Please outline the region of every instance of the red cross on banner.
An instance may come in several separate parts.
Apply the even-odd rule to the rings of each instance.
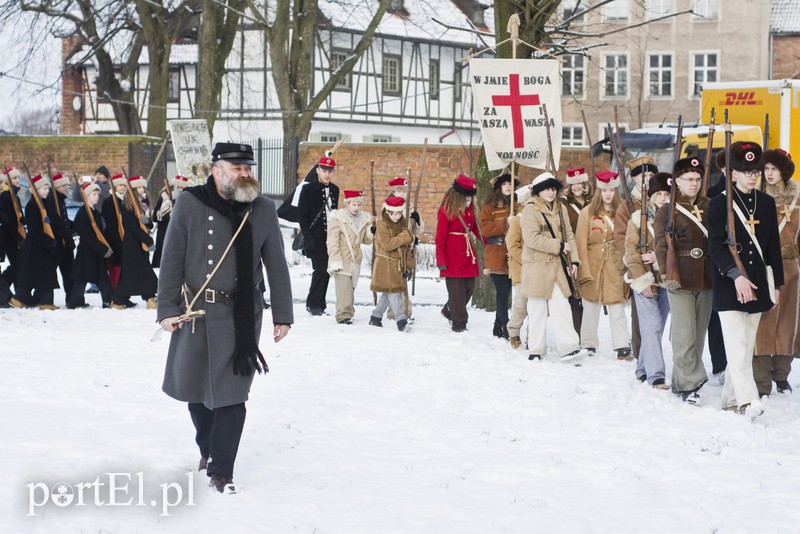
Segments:
[[[510,74],[509,81],[510,94],[506,95],[496,95],[492,96],[492,103],[496,106],[510,106],[512,117],[512,124],[514,144],[514,148],[524,148],[524,135],[522,115],[522,106],[540,105],[539,94],[533,94],[521,95],[519,85],[519,74]]]

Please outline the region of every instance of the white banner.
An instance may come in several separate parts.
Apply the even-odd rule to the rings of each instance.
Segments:
[[[526,166],[544,169],[548,158],[548,145],[542,104],[546,104],[550,126],[551,141],[556,170],[559,164],[562,132],[559,62],[555,60],[507,59],[470,59],[470,79],[475,109],[480,126],[489,170],[504,168],[513,161]]]
[[[167,124],[171,135],[176,164],[179,174],[188,178],[192,185],[204,183],[211,171],[211,144],[206,120],[169,120]]]

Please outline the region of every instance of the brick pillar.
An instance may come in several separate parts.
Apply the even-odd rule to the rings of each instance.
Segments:
[[[84,112],[85,100],[83,92],[83,83],[82,68],[69,65],[72,55],[81,43],[81,38],[76,35],[62,38],[62,71],[63,75],[62,84],[61,127],[59,132],[63,135],[82,134],[82,117]],[[75,111],[73,104],[74,96],[81,96],[81,110]]]

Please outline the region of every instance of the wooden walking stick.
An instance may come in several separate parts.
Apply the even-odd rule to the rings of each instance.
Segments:
[[[705,165],[700,194],[701,197],[707,197],[710,177],[710,171],[713,160],[712,158],[713,154],[713,142],[715,127],[715,108],[712,108],[710,118],[708,138],[705,161]]]
[[[41,217],[42,221],[43,230],[46,235],[54,240],[55,238],[51,225],[48,221],[46,211],[31,178],[26,162],[23,159],[23,165],[30,188],[31,195],[35,202]]]
[[[133,190],[127,177],[127,173],[123,165],[123,174],[125,174],[125,183],[126,187],[131,199],[131,203],[133,208],[134,213],[136,217],[141,230],[145,233],[149,235],[149,232],[145,225],[141,221],[141,216],[142,216],[137,195]],[[144,243],[139,243],[144,252],[148,253],[148,246]]]
[[[767,149],[770,138],[769,131],[769,112],[765,116],[765,124],[764,128],[763,137],[762,151],[766,151]],[[762,169],[762,173],[759,191],[764,192],[766,188],[766,179],[764,171]]]
[[[428,137],[424,139],[422,156],[421,160],[419,177],[416,185],[413,204],[413,212],[417,211],[417,204],[425,166]],[[413,256],[415,260],[414,268],[412,274],[412,284],[411,295],[415,296],[416,266],[416,249],[417,239],[415,239],[413,245]],[[416,227],[416,222],[414,224]],[[410,187],[409,192],[410,194]]]
[[[84,207],[89,218],[90,223],[97,239],[105,246],[107,247],[109,251],[113,251],[111,247],[105,238],[97,225],[93,215],[92,210],[88,205],[87,198],[83,189],[78,183],[76,179],[76,186],[79,188],[82,199],[83,199]]]

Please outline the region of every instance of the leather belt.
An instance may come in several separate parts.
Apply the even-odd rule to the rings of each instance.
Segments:
[[[235,292],[230,292],[232,293],[207,288],[203,292],[203,302],[210,304],[221,304],[232,305],[235,298]],[[193,294],[197,294],[197,289],[195,288],[188,288]]]
[[[678,256],[683,257],[689,257],[694,259],[698,259],[702,258],[705,254],[704,250],[696,247],[689,250],[677,250],[676,252]]]
[[[491,237],[487,239],[487,244],[494,245],[502,245],[506,242],[503,236],[494,236],[496,237]]]
[[[797,259],[800,255],[800,247],[795,243],[790,243],[781,247],[781,251],[782,259]]]

